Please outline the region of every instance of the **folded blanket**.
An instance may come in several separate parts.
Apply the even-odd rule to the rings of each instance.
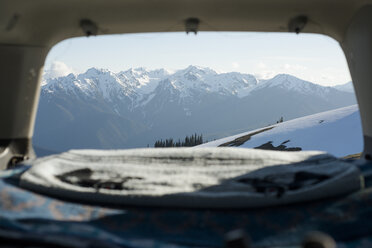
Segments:
[[[21,187],[60,198],[87,203],[120,206],[157,206],[203,208],[243,208],[279,205],[334,197],[353,192],[361,188],[362,182],[359,170],[352,164],[348,163],[322,152],[283,152],[236,148],[159,148],[155,149],[106,150],[72,150],[68,152],[38,159],[32,163],[32,167],[21,176]]]

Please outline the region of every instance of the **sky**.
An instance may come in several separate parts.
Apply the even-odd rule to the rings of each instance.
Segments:
[[[148,69],[166,68],[172,71],[183,69],[190,65],[196,65],[213,69],[219,72],[237,72],[253,74],[260,79],[269,79],[280,73],[290,74],[305,80],[326,86],[330,86],[347,83],[351,80],[345,57],[338,43],[333,39],[323,35],[313,34],[272,33],[211,32],[201,32],[196,35],[181,32],[177,33],[158,33],[110,35],[91,37],[72,38],[61,42],[52,48],[46,59],[45,69],[51,77],[64,76],[70,73],[82,73],[92,67],[108,69],[117,72],[131,68],[144,67]]]

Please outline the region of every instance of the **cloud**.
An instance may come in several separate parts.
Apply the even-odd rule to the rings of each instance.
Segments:
[[[301,65],[295,64],[284,64],[283,67],[283,69],[289,72],[294,71],[302,71],[307,70],[307,67]]]
[[[50,65],[49,69],[45,70],[44,75],[43,74],[44,79],[55,78],[66,76],[71,73],[75,73],[75,72],[72,68],[68,66],[64,63],[60,61],[55,61]]]
[[[275,71],[269,70],[262,70],[256,73],[254,73],[254,76],[258,79],[268,79],[272,78],[276,75],[279,74]]]
[[[262,69],[263,69],[267,68],[266,64],[262,62],[260,62],[257,64],[257,68]]]
[[[262,62],[258,62],[255,67],[255,72],[256,70],[255,76],[260,79],[268,79],[272,78],[278,74],[290,74],[301,78],[305,77],[308,73],[308,68],[302,65],[296,64],[267,64]]]
[[[233,62],[232,65],[233,68],[235,69],[240,67],[240,64],[237,62]]]
[[[277,70],[271,67],[268,67],[265,63],[261,61],[255,65],[255,71],[254,76],[258,78],[259,79],[269,79],[273,77],[277,74]]]

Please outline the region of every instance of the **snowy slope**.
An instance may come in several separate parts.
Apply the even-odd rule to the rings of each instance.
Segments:
[[[282,144],[289,148],[300,148],[303,150],[319,150],[326,151],[336,156],[344,156],[361,152],[363,147],[362,132],[359,113],[357,104],[351,106],[342,108],[300,118],[274,125],[270,127],[263,128],[240,134],[221,139],[201,145],[201,147],[216,147],[233,141],[244,136],[251,135],[250,139],[240,146],[246,148],[255,148],[271,142],[274,147],[278,147]]]
[[[170,79],[174,88],[182,92],[181,96],[189,96],[193,91],[200,92],[213,92],[218,93],[222,95],[233,95],[238,97],[242,97],[246,96],[248,92],[254,89],[257,85],[258,81],[253,75],[234,72],[226,73],[218,73],[211,69],[206,67],[194,66],[192,65],[183,70],[180,70],[173,74]]]
[[[122,99],[127,97],[136,102],[140,101],[145,95],[154,91],[157,86],[159,81],[167,75],[167,72],[158,70],[154,71],[149,71],[143,68],[130,69],[119,73],[115,73],[106,69],[91,68],[84,73],[76,75],[72,74],[65,77],[46,79],[42,85],[42,91],[46,91],[50,94],[59,93],[59,91],[63,91],[71,95],[82,95],[86,97],[93,98],[102,97],[106,102],[111,102],[115,99]]]
[[[338,85],[334,86],[335,89],[346,92],[354,93],[354,87],[352,82],[348,82],[348,83],[340,85]]]
[[[316,94],[321,97],[326,98],[332,89],[331,87],[326,87],[303,80],[291,75],[285,74],[279,74],[274,77],[256,86],[252,91],[264,90],[270,88],[276,88],[288,90],[292,92],[299,93],[306,95],[311,95],[315,93]]]

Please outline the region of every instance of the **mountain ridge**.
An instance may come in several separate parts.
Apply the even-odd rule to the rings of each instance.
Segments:
[[[138,105],[144,105],[141,100],[148,99],[150,95],[154,93],[160,82],[169,84],[168,86],[182,92],[181,97],[186,97],[190,96],[190,92],[197,91],[203,91],[224,94],[235,95],[241,98],[245,97],[252,91],[261,89],[265,87],[285,87],[289,89],[303,93],[309,90],[319,88],[326,90],[332,88],[340,91],[349,92],[350,82],[343,85],[339,85],[332,87],[319,85],[288,74],[279,74],[270,79],[262,81],[251,74],[235,72],[230,72],[218,73],[210,68],[191,65],[184,69],[178,70],[173,73],[165,69],[161,69],[149,70],[143,67],[133,68],[115,73],[107,69],[100,69],[93,67],[82,73],[76,75],[70,74],[64,77],[52,78],[43,80],[42,90],[48,90],[51,94],[56,87],[67,90],[71,90],[74,86],[65,84],[72,81],[76,87],[87,90],[89,86],[99,87],[101,91],[95,93],[101,93],[103,97],[109,100],[111,96],[108,90],[112,90],[120,92],[134,100],[136,100]],[[108,84],[103,83],[111,79]],[[94,85],[98,80],[99,84]],[[113,86],[112,89],[107,85]]]
[[[168,138],[182,138],[195,132],[210,140],[234,134],[235,130],[248,130],[268,125],[282,117],[286,120],[350,105],[356,103],[354,94],[308,82],[287,74],[280,74],[271,79],[260,82],[254,75],[235,72],[219,73],[211,69],[198,66],[190,66],[184,69],[172,72],[165,69],[151,70],[136,68],[116,73],[106,69],[92,68],[81,74],[70,74],[64,77],[45,79],[41,87],[40,102],[36,121],[34,141],[38,146],[61,151],[71,148],[93,148],[91,144],[95,144],[97,148],[125,148],[151,146],[156,140]]]

